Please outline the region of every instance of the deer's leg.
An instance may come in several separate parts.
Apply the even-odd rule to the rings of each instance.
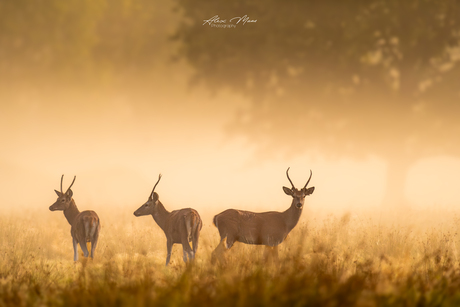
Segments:
[[[193,260],[193,252],[191,251],[187,252],[185,248],[183,248],[183,260],[186,264],[188,262],[186,261]]]
[[[184,217],[185,226],[187,235],[187,241],[190,241],[192,234],[192,222],[190,214],[189,216]]]
[[[278,251],[278,245],[274,247],[273,252],[274,260],[277,261],[279,260]]]
[[[97,233],[99,232],[95,233],[91,241],[91,258],[93,258],[94,260],[94,256],[98,241],[98,237],[99,233]]]
[[[281,263],[280,263],[278,255],[278,245],[277,245],[273,247],[273,261],[276,267],[277,266],[279,268]]]
[[[226,243],[226,248],[229,249],[232,247],[235,241],[235,239],[236,238],[232,237],[227,236]]]
[[[188,241],[188,234],[186,237],[182,238],[183,256],[183,257],[184,262],[187,262],[187,255],[189,260],[193,259],[193,254],[192,250]]]
[[[76,239],[77,238],[73,238],[73,242],[74,256],[74,261],[77,261],[78,259],[78,243]]]
[[[195,232],[195,233],[192,238],[193,252],[193,260],[194,258],[195,257],[198,246],[199,240],[199,234],[200,232],[198,228]]]
[[[83,240],[83,242],[80,242],[81,249],[83,250],[84,256],[84,257],[88,257],[89,256],[88,247],[87,249],[87,244],[86,240]]]
[[[166,266],[169,264],[171,255],[172,247],[173,243],[171,239],[168,238],[167,241],[167,251]]]
[[[221,241],[212,253],[211,258],[211,263],[215,263],[217,261],[215,260],[220,260],[224,257],[224,253],[228,250],[227,246],[227,242],[228,238],[226,237],[222,238],[221,237]]]
[[[264,252],[264,257],[266,262],[271,261],[278,261],[278,246],[269,246],[267,245]]]
[[[266,263],[269,260],[271,251],[271,247],[267,245],[266,247],[265,245],[264,254],[264,259]]]

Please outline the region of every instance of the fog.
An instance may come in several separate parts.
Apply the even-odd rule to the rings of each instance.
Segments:
[[[225,126],[244,98],[229,94],[211,96],[202,90],[190,91],[184,81],[172,89],[166,84],[158,86],[158,95],[151,105],[143,105],[115,94],[107,95],[79,94],[78,101],[49,102],[26,92],[21,94],[22,101],[3,101],[1,126],[2,150],[0,156],[2,164],[0,202],[3,208],[22,206],[47,209],[56,199],[53,189],[59,190],[61,174],[65,174],[64,190],[75,174],[77,178],[73,189],[76,202],[82,209],[94,206],[119,206],[132,211],[146,201],[159,173],[164,175],[157,189],[165,205],[171,209],[189,206],[215,211],[228,207],[257,210],[281,210],[288,207],[290,200],[282,191],[281,186],[290,186],[284,171],[291,166],[290,175],[296,187],[302,187],[308,178],[310,168],[313,173],[310,185],[316,186],[315,193],[306,200],[312,211],[325,209],[333,211],[337,209],[380,208],[385,186],[386,166],[383,160],[373,157],[361,161],[345,157],[330,159],[301,155],[294,157],[255,154],[254,146],[242,138],[229,137]],[[459,196],[455,183],[460,169],[460,160],[452,157],[436,157],[415,163],[407,177],[406,195],[416,206],[455,205]]]
[[[310,168],[313,173],[310,185],[317,186],[315,196],[309,199],[308,204],[324,207],[378,206],[383,189],[384,163],[376,159],[354,161],[346,158],[332,161],[304,155],[292,158],[284,157],[260,156],[249,142],[241,138],[231,138],[226,131],[226,126],[236,108],[242,103],[243,98],[228,94],[211,96],[202,91],[190,91],[184,82],[173,90],[166,85],[160,86],[161,91],[151,105],[142,105],[119,96],[103,97],[80,94],[85,103],[71,102],[42,102],[40,98],[25,94],[22,102],[6,104],[2,113],[2,144],[1,207],[24,205],[46,209],[56,198],[53,188],[59,190],[60,178],[64,173],[64,191],[74,176],[78,176],[73,188],[76,204],[83,208],[99,205],[109,206],[113,205],[134,209],[146,201],[160,172],[164,176],[157,190],[165,205],[170,209],[189,206],[219,210],[225,207],[236,207],[258,210],[280,210],[290,205],[290,200],[282,191],[282,186],[290,186],[285,174],[287,167],[291,167],[290,176],[296,186],[301,187],[307,182]],[[323,191],[322,185],[328,185]]]
[[[188,58],[175,59],[183,43],[172,39],[184,12],[156,2],[154,35],[146,39],[155,39],[154,47],[146,47],[154,56],[146,74],[142,69],[144,62],[127,61],[126,67],[101,68],[106,54],[108,61],[118,62],[112,50],[98,50],[97,64],[92,64],[91,78],[74,81],[73,73],[86,58],[82,56],[70,66],[65,59],[54,67],[44,65],[31,68],[17,64],[31,59],[33,45],[17,48],[24,51],[13,58],[13,51],[0,54],[2,66],[0,105],[0,207],[5,211],[29,208],[45,210],[57,199],[53,189],[59,190],[61,174],[65,174],[63,190],[78,176],[73,187],[74,198],[80,210],[112,206],[129,214],[146,201],[160,173],[164,176],[156,189],[166,209],[171,210],[190,206],[204,213],[214,214],[228,207],[258,211],[287,209],[292,200],[282,192],[282,186],[289,186],[285,171],[290,166],[290,176],[297,187],[303,187],[312,169],[313,175],[309,185],[317,189],[306,201],[309,212],[327,211],[382,210],[387,186],[389,160],[366,141],[353,142],[353,154],[340,142],[328,143],[329,134],[321,127],[306,127],[303,123],[312,119],[311,113],[290,110],[289,97],[275,100],[276,110],[268,113],[276,133],[269,129],[266,135],[273,135],[267,147],[265,136],[259,142],[254,131],[235,120],[240,113],[254,106],[255,97],[232,87],[206,86],[208,82],[192,82],[199,72],[199,67]],[[460,167],[460,159],[456,154],[456,137],[450,136],[448,142],[455,150],[443,149],[413,160],[402,180],[404,194],[412,208],[457,206],[460,196],[456,185]],[[391,113],[386,120],[388,126],[377,132],[375,138],[391,139],[399,134],[398,125],[393,126]],[[358,104],[348,106],[356,118],[368,116],[369,109]],[[292,119],[302,123],[282,130],[276,125],[276,121],[289,122],[293,112],[297,114]],[[442,118],[452,116],[448,107],[444,115],[424,115],[424,121],[435,119],[442,124]],[[345,138],[361,140],[362,128],[348,131]],[[324,138],[325,148],[315,145],[313,151],[308,148],[310,140]],[[9,40],[18,42],[26,38],[10,30]],[[118,39],[125,32],[115,27],[111,30]],[[256,28],[266,26],[268,21],[259,18]],[[131,43],[122,50],[136,50],[136,45]],[[54,41],[42,40],[54,50]],[[9,10],[21,13],[20,5]],[[451,129],[447,119],[445,126],[437,129]],[[335,104],[334,97],[322,102]],[[223,31],[207,28],[202,31]],[[98,40],[110,39],[101,35]],[[377,109],[382,102],[376,100]]]

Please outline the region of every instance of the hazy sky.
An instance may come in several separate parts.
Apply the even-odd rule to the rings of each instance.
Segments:
[[[68,93],[68,99],[59,102],[60,95],[51,96],[52,101],[46,101],[26,90],[12,101],[2,101],[0,120],[2,150],[0,154],[0,184],[1,188],[0,203],[3,208],[25,205],[46,210],[56,197],[52,189],[59,189],[60,175],[65,173],[64,190],[69,185],[74,175],[78,177],[73,188],[75,200],[80,208],[116,205],[132,211],[146,200],[160,172],[164,175],[156,190],[167,208],[195,207],[205,211],[216,213],[227,207],[255,210],[281,210],[289,206],[291,199],[282,192],[282,185],[290,185],[284,173],[289,166],[293,183],[300,188],[304,185],[312,168],[313,176],[310,185],[317,187],[315,193],[306,200],[310,210],[352,209],[361,207],[378,208],[383,195],[386,172],[385,161],[370,157],[362,161],[344,158],[331,160],[303,155],[294,157],[272,156],[265,158],[254,154],[254,148],[245,140],[231,137],[224,132],[226,125],[238,108],[245,105],[244,98],[227,93],[211,95],[200,89],[190,90],[180,69],[170,69],[164,85],[155,85],[155,99],[147,101],[132,101],[133,97],[119,95],[114,91]],[[458,198],[457,188],[447,178],[454,178],[460,169],[459,159],[444,157],[436,157],[416,163],[407,178],[406,196],[417,205],[453,204]]]
[[[380,208],[385,186],[387,161],[370,156],[361,160],[354,160],[346,156],[330,159],[317,155],[300,154],[292,157],[274,154],[255,153],[254,146],[243,137],[238,138],[227,133],[226,127],[238,110],[248,104],[245,98],[231,92],[211,94],[199,86],[189,86],[188,81],[192,71],[185,63],[172,64],[168,59],[168,46],[162,46],[164,60],[159,61],[150,83],[145,86],[147,96],[126,84],[96,88],[76,88],[59,84],[44,90],[28,83],[0,96],[0,205],[3,210],[25,206],[46,210],[57,199],[53,189],[59,189],[61,175],[65,173],[64,190],[76,174],[77,179],[73,188],[76,203],[80,210],[105,206],[121,207],[130,214],[146,200],[160,173],[164,175],[156,191],[168,210],[191,206],[203,212],[214,214],[229,207],[258,211],[287,209],[292,200],[282,192],[282,185],[290,186],[284,171],[289,167],[291,178],[297,187],[302,187],[308,178],[310,169],[314,172],[310,184],[316,187],[315,192],[305,201],[309,210],[353,210],[359,208]],[[460,198],[456,184],[457,175],[460,171],[460,159],[446,156],[417,161],[407,176],[406,195],[414,206],[455,205]],[[159,35],[167,36],[170,30],[157,28]]]

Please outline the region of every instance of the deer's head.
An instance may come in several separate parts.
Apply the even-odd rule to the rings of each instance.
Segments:
[[[155,208],[159,199],[159,195],[155,192],[154,191],[162,176],[160,173],[158,180],[153,188],[153,189],[147,201],[142,206],[137,209],[134,213],[135,216],[140,216],[149,215],[155,212]]]
[[[287,177],[292,186],[291,188],[283,187],[284,192],[288,195],[293,197],[292,205],[294,205],[297,209],[301,210],[303,208],[306,196],[312,194],[314,191],[315,187],[306,188],[311,178],[312,174],[311,170],[310,172],[310,176],[307,182],[303,188],[299,190],[294,186],[289,176],[288,172],[290,168],[288,168],[286,172]]]
[[[65,210],[69,207],[72,200],[73,193],[71,189],[71,188],[75,181],[76,177],[75,175],[74,178],[71,184],[64,194],[62,188],[63,174],[61,177],[60,191],[55,190],[55,191],[58,196],[58,198],[54,204],[49,207],[49,210],[52,211],[61,210]]]

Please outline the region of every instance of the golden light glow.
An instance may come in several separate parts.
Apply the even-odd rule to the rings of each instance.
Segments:
[[[167,39],[177,25],[172,5],[155,3],[155,11],[158,16],[154,32],[156,58],[148,73],[133,73],[120,78],[126,82],[116,81],[110,67],[97,72],[99,82],[94,84],[86,80],[41,83],[54,75],[53,69],[47,74],[5,85],[9,76],[3,76],[3,92],[0,96],[0,187],[0,203],[3,210],[26,206],[45,210],[56,199],[52,189],[58,189],[61,174],[65,174],[65,185],[75,174],[77,178],[74,188],[75,200],[81,209],[109,206],[117,206],[131,211],[145,201],[159,173],[165,176],[157,190],[168,209],[190,206],[212,214],[229,207],[258,211],[269,210],[284,210],[291,202],[280,189],[288,183],[284,172],[291,166],[291,175],[296,185],[303,185],[312,169],[313,173],[311,184],[316,187],[315,193],[306,202],[309,210],[318,211],[354,210],[360,208],[380,209],[385,192],[388,161],[381,157],[369,155],[366,151],[366,144],[352,144],[362,155],[348,156],[340,146],[334,149],[334,157],[315,148],[315,152],[301,151],[292,155],[256,151],[256,146],[242,135],[228,134],[228,123],[243,109],[251,107],[249,98],[232,91],[219,91],[211,93],[201,85],[189,85],[195,70],[183,61],[170,61],[181,44]],[[412,206],[456,205],[460,197],[455,182],[460,168],[458,159],[450,156],[434,157],[415,162],[406,178],[404,191]],[[291,144],[295,152],[296,144],[306,144],[311,136],[322,136],[322,130],[300,131],[301,137]],[[305,116],[305,120],[322,120],[324,114],[313,107]],[[296,132],[297,124],[293,123],[286,131],[276,131],[277,137]],[[330,124],[339,129],[346,129],[349,121],[345,119]],[[297,76],[303,72],[300,68],[288,67],[290,77]],[[389,124],[386,139],[398,134]],[[85,42],[94,39],[84,33],[85,23],[80,39]],[[111,30],[119,37],[124,33],[122,27],[115,27]],[[353,85],[362,84],[361,77],[352,74]],[[428,112],[424,103],[414,109],[418,112]],[[47,58],[36,50],[27,50],[36,57]],[[283,110],[283,116],[296,112],[300,110]],[[86,59],[84,49],[75,59]],[[18,34],[16,42],[19,47],[24,43]],[[368,110],[355,109],[365,117]],[[13,67],[10,71],[16,73],[20,68]],[[90,14],[97,15],[102,6]],[[275,84],[280,78],[273,74]],[[358,133],[373,133],[363,130]],[[247,86],[251,88],[253,79]]]

